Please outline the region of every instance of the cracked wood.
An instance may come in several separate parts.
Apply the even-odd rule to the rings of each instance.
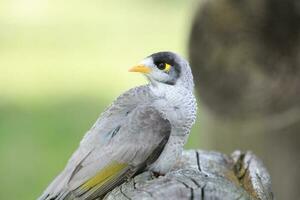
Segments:
[[[236,199],[243,200],[273,200],[273,195],[271,188],[270,176],[260,160],[256,156],[250,152],[244,152],[236,151],[230,156],[216,152],[196,150],[188,150],[183,153],[182,157],[177,163],[173,170],[164,176],[156,177],[149,172],[145,172],[136,176],[132,179],[113,190],[104,197],[105,200],[137,200],[141,199],[150,200],[156,199],[193,200],[219,199],[228,200]]]

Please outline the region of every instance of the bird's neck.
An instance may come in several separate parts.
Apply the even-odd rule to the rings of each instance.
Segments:
[[[160,98],[162,98],[170,102],[171,103],[176,104],[180,102],[180,101],[184,101],[184,99],[188,96],[192,95],[193,91],[191,91],[185,87],[178,85],[170,85],[162,83],[160,83],[153,85],[154,84],[150,84],[150,89],[155,97]]]
[[[181,95],[177,92],[180,90],[183,90],[184,88],[173,85],[170,85],[162,83],[157,83],[155,84],[150,84],[150,88],[154,95],[155,96],[159,98],[165,98],[176,95],[176,94]]]
[[[192,91],[191,91],[184,87],[181,87],[177,85],[174,86],[165,84],[160,84],[162,85],[155,85],[157,86],[150,85],[150,88],[153,94],[156,98],[157,99],[154,103],[154,104],[157,108],[165,113],[180,112],[183,110],[189,109],[194,110],[194,104],[189,103],[192,99],[194,102],[194,97]]]

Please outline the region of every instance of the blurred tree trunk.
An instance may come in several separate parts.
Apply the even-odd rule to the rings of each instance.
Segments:
[[[202,1],[194,19],[189,44],[190,62],[193,69],[197,90],[200,96],[202,107],[200,119],[202,119],[201,134],[210,139],[205,147],[225,152],[230,152],[236,148],[245,149],[250,149],[262,158],[270,172],[272,179],[274,192],[278,199],[298,199],[300,195],[300,176],[298,172],[300,168],[300,26],[300,0],[216,0],[214,1]]]

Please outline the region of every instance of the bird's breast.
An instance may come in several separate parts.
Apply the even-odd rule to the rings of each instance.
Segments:
[[[178,94],[176,98],[175,94],[174,96],[165,97],[155,101],[154,104],[156,108],[160,111],[167,120],[169,120],[172,126],[178,128],[183,127],[190,128],[194,122],[195,121],[196,111],[195,101],[194,98],[187,98],[183,96],[179,95]]]

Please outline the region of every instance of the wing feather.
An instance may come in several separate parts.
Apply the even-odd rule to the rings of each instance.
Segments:
[[[70,189],[74,196],[80,199],[84,196],[83,200],[93,195],[101,196],[122,182],[128,177],[132,176],[139,170],[145,169],[146,165],[153,163],[157,159],[168,139],[170,131],[170,125],[167,120],[163,119],[160,113],[152,107],[146,106],[140,106],[129,115],[127,122],[120,128],[118,133],[113,137],[108,145],[99,149],[95,149],[82,164],[82,167],[73,178],[70,183]]]
[[[106,182],[121,171],[125,169],[128,165],[129,164],[124,163],[120,163],[114,162],[112,163],[111,163],[100,171],[93,177],[87,181],[81,186],[80,187],[84,189],[89,189],[95,186],[100,184],[101,185],[105,184],[105,182]]]
[[[138,171],[143,170],[148,164],[153,162],[157,159],[168,139],[171,129],[169,121],[164,118],[159,111],[152,107],[150,101],[154,100],[149,97],[149,91],[145,86],[127,92],[117,99],[115,103],[101,115],[100,119],[96,123],[83,139],[78,150],[72,156],[63,172],[58,176],[44,193],[40,199],[92,199],[97,196],[101,196],[105,194],[113,188],[120,184],[133,175]]]

